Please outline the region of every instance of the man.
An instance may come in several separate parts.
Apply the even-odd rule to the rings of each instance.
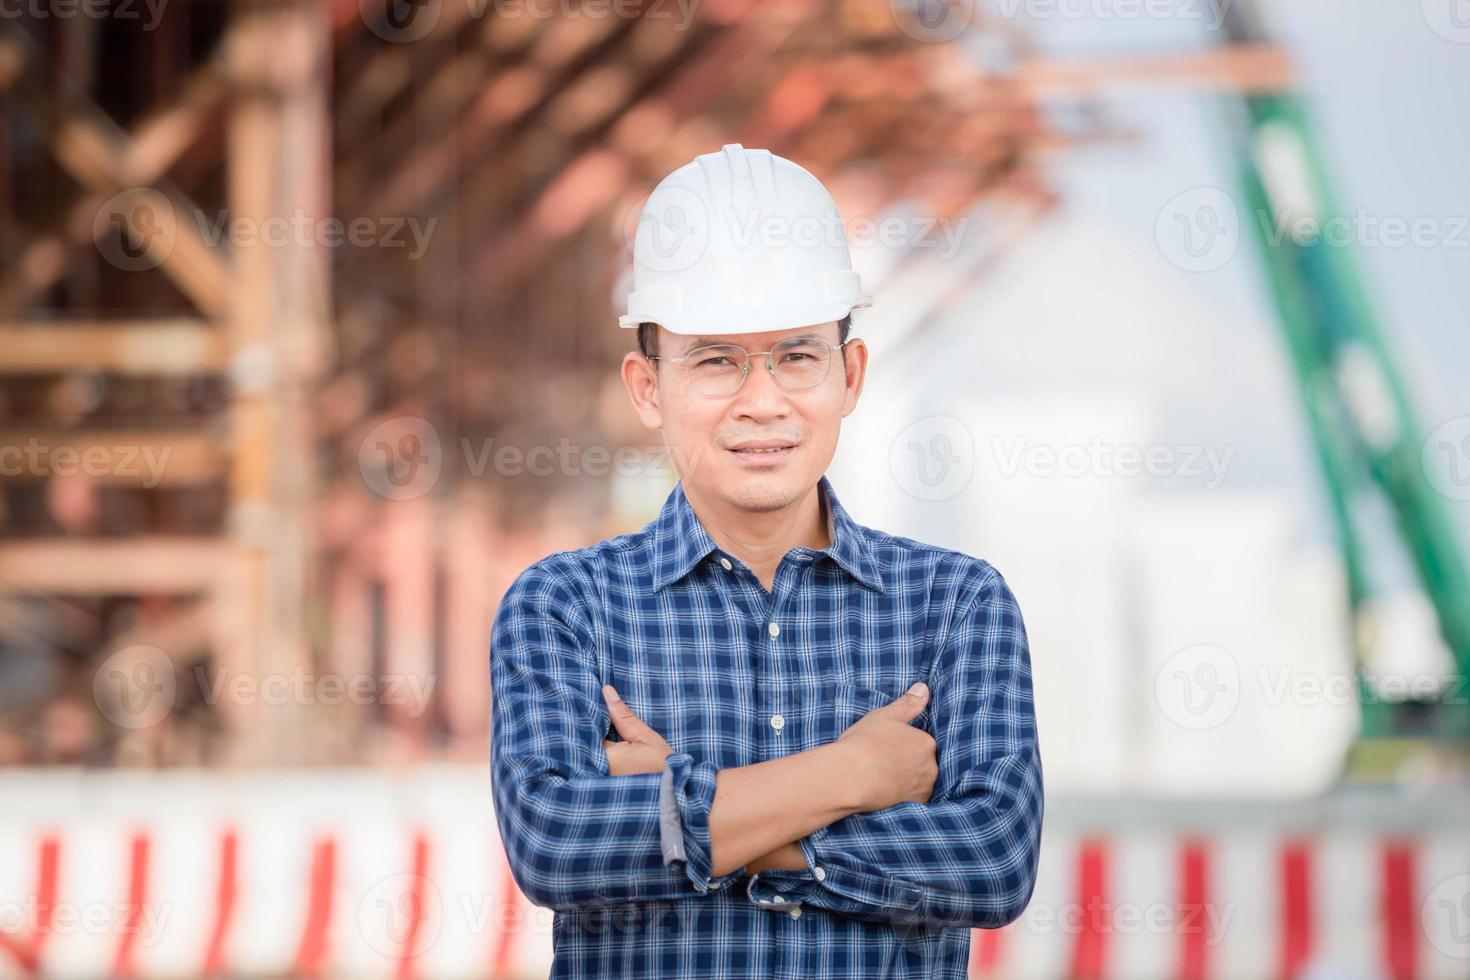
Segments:
[[[862,340],[848,337],[853,309],[867,307],[831,197],[809,172],[768,152],[729,145],[673,172],[649,197],[634,245],[635,281],[623,325],[638,328],[640,350],[625,357],[621,375],[642,422],[661,433],[681,477],[656,519],[639,532],[542,559],[516,579],[501,603],[492,633],[492,783],[498,823],[516,881],[532,902],[555,909],[553,977],[955,977],[965,977],[971,927],[997,928],[1021,915],[1035,883],[1043,800],[1026,631],[1015,599],[1001,575],[985,561],[859,526],[840,505],[826,476],[843,418],[857,406],[869,355]]]

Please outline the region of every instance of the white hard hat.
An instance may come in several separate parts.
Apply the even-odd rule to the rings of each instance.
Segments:
[[[804,168],[769,151],[728,144],[718,152],[704,154],[665,177],[648,198],[640,216],[634,241],[634,277],[621,327],[633,328],[646,321],[656,322],[675,334],[690,335],[773,331],[839,320],[852,310],[872,306],[853,270],[844,228],[834,200],[819,181]]]

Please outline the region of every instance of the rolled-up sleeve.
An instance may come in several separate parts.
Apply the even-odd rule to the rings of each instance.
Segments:
[[[958,613],[932,664],[929,678],[939,771],[930,803],[904,802],[879,811],[851,815],[797,841],[808,865],[807,871],[757,876],[747,885],[751,900],[763,906],[800,903],[867,920],[995,929],[1014,920],[1024,911],[1035,885],[1043,811],[1043,784],[1034,711],[1028,642],[1019,607],[1005,580],[992,567]]]
[[[610,723],[596,670],[594,619],[576,584],[576,574],[553,557],[533,565],[514,582],[498,609],[491,637],[491,779],[496,821],[514,878],[531,902],[558,910],[700,896],[739,874],[711,878],[708,818],[717,772],[714,766],[679,753],[669,755],[666,773],[611,776],[602,743]],[[667,800],[672,799],[680,819],[680,841],[686,856],[666,863],[664,848]],[[668,796],[662,789],[672,771]]]

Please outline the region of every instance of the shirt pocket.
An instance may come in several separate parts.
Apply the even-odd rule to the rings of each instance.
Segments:
[[[824,712],[825,733],[830,730],[830,740],[838,738],[850,727],[871,711],[889,704],[905,693],[910,682],[900,683],[884,683],[879,686],[871,686],[843,681],[837,683],[833,691],[829,709]],[[931,703],[909,724],[930,733]]]

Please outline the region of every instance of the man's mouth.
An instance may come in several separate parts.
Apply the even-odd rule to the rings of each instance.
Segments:
[[[761,461],[769,462],[778,460],[787,456],[796,448],[796,444],[784,441],[774,440],[760,440],[739,443],[728,447],[730,451],[743,458],[752,462]]]

